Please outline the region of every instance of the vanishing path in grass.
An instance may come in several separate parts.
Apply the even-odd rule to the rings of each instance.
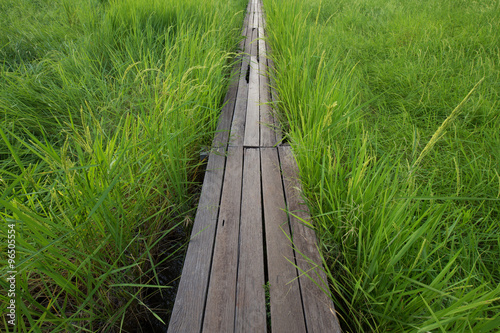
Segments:
[[[289,146],[281,144],[281,134],[277,120],[273,117],[269,102],[277,97],[269,86],[266,71],[274,66],[266,56],[266,44],[263,39],[265,23],[261,0],[250,0],[243,30],[245,38],[241,44],[242,60],[235,68],[235,79],[228,91],[225,105],[220,116],[217,132],[208,161],[203,187],[173,311],[169,325],[169,332],[265,332],[268,328],[275,332],[341,332],[333,304],[324,290],[328,289],[316,243],[315,232],[302,223],[310,218],[307,209],[301,199],[296,163]]]

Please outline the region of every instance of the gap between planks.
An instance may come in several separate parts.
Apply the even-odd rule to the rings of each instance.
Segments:
[[[266,271],[270,285],[271,323],[273,332],[340,332],[333,305],[327,294],[326,277],[323,272],[314,231],[302,225],[297,217],[307,220],[309,216],[302,208],[296,165],[289,147],[269,148],[257,148],[276,146],[281,140],[278,122],[272,109],[277,100],[272,77],[270,85],[265,72],[274,65],[267,55],[264,34],[264,20],[260,1],[250,0],[243,32],[247,39],[240,44],[245,52],[241,62],[234,70],[240,73],[239,80],[232,83],[229,89],[209,158],[198,209],[168,332],[265,332],[267,326],[264,287]],[[294,213],[287,216],[286,208]],[[292,234],[295,248],[291,244]]]

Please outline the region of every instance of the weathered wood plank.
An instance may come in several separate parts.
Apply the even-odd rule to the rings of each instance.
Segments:
[[[306,332],[296,268],[291,263],[295,263],[293,250],[289,241],[290,233],[285,206],[284,196],[278,158],[277,148],[261,148],[262,187],[263,191],[263,202],[266,240],[268,272],[270,288],[271,322],[273,333],[286,332]]]
[[[211,153],[209,157],[198,208],[193,227],[191,239],[186,256],[173,310],[168,329],[169,332],[199,332],[201,328],[213,250],[218,210],[224,172],[225,156],[224,157],[225,148],[221,147]]]
[[[299,269],[300,276],[299,281],[301,288],[304,312],[308,332],[318,332],[316,333],[329,332],[335,333],[341,331],[334,306],[329,296],[328,287],[326,276],[323,270],[322,261],[317,246],[315,231],[303,224],[302,220],[310,222],[310,216],[308,210],[301,197],[301,186],[298,176],[298,169],[292,152],[290,146],[279,146],[279,153],[282,169],[286,200],[288,208],[290,212],[290,221],[292,232],[297,265]]]
[[[250,58],[250,73],[249,78],[247,107],[245,128],[244,147],[258,147],[260,143],[259,120],[260,122],[259,111],[259,83],[258,64],[256,56],[252,55]]]
[[[259,6],[259,11],[260,13],[264,13],[265,12],[264,10],[263,1],[261,0],[256,1],[258,2]]]
[[[212,145],[212,149],[219,147],[226,147],[228,142],[231,125],[234,113],[236,98],[238,90],[239,82],[237,75],[241,70],[242,63],[240,61],[234,65],[228,90],[224,100],[224,105],[220,114],[217,127],[217,131],[214,138]]]
[[[247,73],[249,70],[249,55],[251,51],[252,31],[250,26],[250,22],[253,22],[254,13],[253,9],[254,5],[252,1],[251,3],[249,3],[250,8],[248,12],[248,23],[245,38],[245,43],[242,63],[238,87],[238,91],[235,103],[234,114],[231,128],[229,146],[239,146],[243,145],[245,129],[246,113],[247,108],[248,88]]]
[[[265,282],[264,269],[264,261],[262,215],[260,160],[260,153],[259,149],[250,148],[244,150],[244,160],[241,217],[240,234],[240,252],[238,270],[237,296],[236,309],[236,332],[266,332],[266,311],[264,286]]]
[[[274,131],[274,121],[269,104],[270,95],[268,78],[267,75],[267,58],[266,45],[264,31],[264,20],[263,15],[261,12],[259,28],[259,57],[260,91],[259,95],[260,99],[259,103],[260,107],[260,143],[262,147],[271,147],[276,145],[276,137]]]
[[[251,44],[252,49],[250,54],[256,56],[258,55],[258,48],[256,38],[257,40],[258,34],[259,14],[257,11],[257,7],[258,5],[256,0],[254,3],[254,12],[253,19],[250,26],[253,35],[251,41],[252,39],[252,46]]]
[[[258,20],[259,8],[258,10],[259,5],[258,1],[254,0],[256,1],[252,1],[254,5],[253,9],[255,16],[254,14],[254,19],[251,26],[252,29],[257,29],[258,27]]]
[[[251,9],[252,3],[249,1],[247,5],[246,12],[243,24],[242,31],[242,36],[246,36],[247,34],[248,25]],[[244,51],[245,43],[245,39],[242,39],[239,44],[241,52],[242,51]]]
[[[278,95],[275,88],[276,87],[276,83],[272,74],[275,69],[274,65],[274,61],[272,59],[272,54],[271,49],[268,43],[265,43],[266,60],[268,77],[270,103],[269,108],[270,114],[273,120],[273,121],[269,123],[274,131],[275,141],[275,145],[281,143],[282,139],[281,128],[280,123],[278,117],[278,110],[277,105],[278,99]],[[265,33],[266,25],[265,14],[263,10],[263,23],[264,35]]]
[[[169,332],[266,332],[266,323],[264,262],[266,258],[270,286],[272,331],[277,332],[340,332],[332,302],[317,284],[325,283],[326,278],[322,270],[314,232],[301,224],[297,218],[291,217],[291,227],[285,210],[287,201],[290,210],[301,218],[309,219],[308,213],[301,210],[300,192],[295,162],[289,148],[265,148],[246,148],[242,147],[274,146],[282,140],[279,125],[270,105],[278,98],[266,74],[274,65],[268,57],[269,50],[264,40],[264,11],[260,0],[250,0],[242,33],[247,37],[240,45],[244,52],[241,63],[233,69],[240,74],[230,85],[221,114],[208,163],[198,209],[173,312],[169,326]],[[304,272],[311,276],[312,280],[303,276],[298,277],[294,262]],[[295,253],[289,240],[291,228],[298,254]],[[284,174],[282,181],[279,165],[281,157]],[[228,158],[224,156],[229,139]],[[265,236],[267,255],[263,253]]]
[[[262,74],[266,73],[265,77],[269,86],[268,91],[268,101],[270,105],[266,105],[269,111],[269,116],[271,119],[267,118],[263,121],[272,132],[273,139],[271,139],[272,147],[282,142],[282,135],[280,123],[278,117],[278,112],[277,108],[278,96],[275,90],[275,84],[274,79],[271,73],[275,70],[273,59],[270,56],[271,50],[267,42],[264,43],[264,48],[260,48],[265,52],[265,66],[266,70],[261,72]],[[261,36],[265,37],[266,22],[265,19],[265,11],[263,6],[261,4],[261,12],[262,22],[260,27],[262,27],[263,35]],[[264,135],[268,135],[268,131],[264,131]],[[267,113],[261,111],[261,114],[265,114]],[[263,130],[261,126],[261,134]],[[267,141],[267,138],[264,140]],[[261,140],[262,143],[262,137]]]
[[[278,113],[279,112],[278,107],[279,98],[275,88],[276,83],[272,73],[270,77],[270,84],[271,106],[272,106],[271,111],[274,121],[274,125],[276,140],[277,143],[281,143],[283,139],[282,134]],[[271,73],[275,71],[275,67],[274,62],[270,56],[269,57],[270,51],[270,47],[266,44],[267,51],[268,57],[268,64],[269,72]]]
[[[193,227],[191,239],[187,252],[172,314],[168,329],[171,332],[192,332],[201,330],[202,321],[206,298],[215,237],[215,231],[224,174],[225,156],[231,124],[233,116],[239,81],[234,78],[237,73],[242,71],[242,62],[234,66],[230,85],[224,101],[224,105],[218,122],[217,131],[212,144],[212,148],[208,161],[199,203]],[[247,13],[242,31],[243,35],[247,34],[249,15]],[[244,41],[240,45],[245,46]]]
[[[250,27],[252,31],[251,34],[249,73],[248,91],[247,100],[247,106],[244,138],[243,145],[247,147],[258,147],[260,142],[259,123],[260,118],[259,115],[259,92],[258,57],[258,44],[257,40],[258,36],[258,17],[259,15],[256,9],[258,5],[257,1],[253,1],[254,7],[254,13],[252,23]]]
[[[212,267],[208,289],[207,300],[203,325],[203,332],[232,332],[234,329],[237,268],[238,259],[241,192],[242,186],[243,147],[228,147],[228,153],[218,220]]]
[[[230,77],[231,81],[229,87],[228,92],[225,97],[224,102],[224,106],[218,120],[217,132],[211,148],[227,145],[232,123],[238,90],[241,73],[243,72],[242,68],[244,61],[244,56],[239,54],[237,62],[234,66]],[[250,2],[247,7],[247,14],[245,17],[241,35],[246,36],[248,28],[249,13],[250,7]],[[240,48],[243,52],[245,48],[245,38],[240,43]]]

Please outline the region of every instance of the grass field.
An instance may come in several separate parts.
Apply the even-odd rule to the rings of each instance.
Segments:
[[[500,2],[492,0],[469,1],[451,0],[403,1],[399,0],[295,0],[291,1],[265,0],[269,40],[276,68],[275,76],[284,126],[297,157],[306,196],[313,214],[329,276],[334,300],[342,321],[343,329],[348,332],[494,332],[500,327],[500,27]]]
[[[142,0],[35,0],[0,0],[0,213],[2,220],[0,231],[0,272],[2,289],[9,290],[7,243],[15,235],[15,249],[16,291],[17,327],[7,325],[8,317],[2,315],[1,331],[63,332],[132,331],[148,330],[147,321],[160,323],[167,320],[169,309],[153,309],[149,299],[158,294],[165,296],[171,286],[162,273],[179,254],[177,230],[188,224],[193,212],[199,153],[203,145],[210,144],[228,81],[228,75],[240,37],[246,1]],[[4,314],[11,298],[2,292],[0,309]]]

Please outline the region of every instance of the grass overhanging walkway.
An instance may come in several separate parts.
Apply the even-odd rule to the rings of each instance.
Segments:
[[[197,174],[200,168],[199,151],[211,142],[238,44],[247,1],[143,0],[56,0],[50,1],[2,0],[0,7],[0,289],[7,291],[14,285],[5,279],[15,273],[15,298],[12,292],[0,292],[0,332],[127,332],[148,331],[168,324],[169,310],[165,303],[155,303],[153,298],[167,298],[172,290],[171,264],[179,259],[180,249],[177,232],[192,213]],[[3,315],[12,301],[16,301],[14,325]]]
[[[265,332],[269,329],[275,332],[341,332],[328,290],[328,286],[317,247],[315,232],[306,225],[309,221],[307,210],[302,201],[297,169],[290,147],[281,143],[280,129],[271,112],[270,102],[272,98],[267,76],[268,64],[264,34],[265,21],[260,0],[250,0],[243,32],[244,36],[242,61],[237,68],[238,75],[227,95],[227,102],[219,121],[218,133],[213,142],[199,204],[169,327],[169,332]]]
[[[279,108],[287,126],[284,132],[293,148],[300,171],[301,179],[327,265],[343,329],[356,332],[495,332],[500,326],[500,173],[500,66],[500,2],[494,1],[427,0],[290,0],[263,0],[266,10],[268,42],[273,51],[277,90],[280,97]]]

